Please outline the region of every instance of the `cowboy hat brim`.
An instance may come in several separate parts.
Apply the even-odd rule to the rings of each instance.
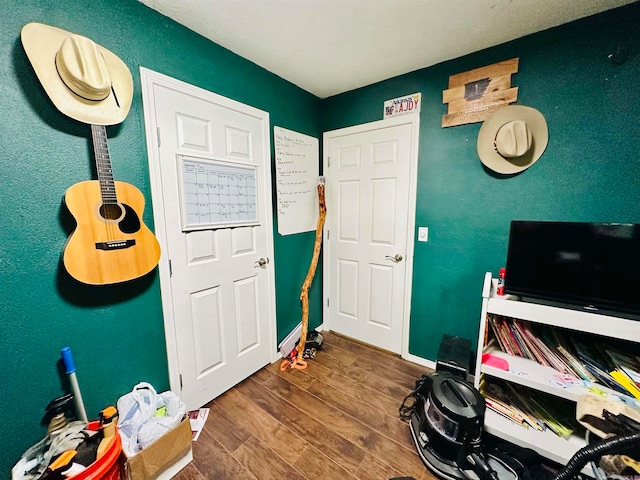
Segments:
[[[21,36],[23,46],[39,80],[48,95],[56,107],[64,114],[83,123],[99,125],[112,125],[120,123],[125,119],[131,106],[133,91],[133,83],[131,73],[123,61],[106,49],[97,45],[99,51],[102,55],[108,68],[111,79],[111,90],[108,96],[102,100],[95,101],[83,98],[72,92],[62,80],[57,70],[55,61],[56,55],[62,43],[71,33],[61,29],[36,22],[26,24],[22,29]]]
[[[483,123],[478,134],[477,145],[478,154],[482,163],[488,168],[498,173],[507,175],[521,172],[528,168],[540,158],[548,145],[548,128],[544,116],[537,110],[531,107],[518,105],[510,105],[497,110],[488,118]],[[494,144],[498,130],[504,125],[514,120],[524,120],[531,131],[533,140],[531,147],[523,156],[515,158],[505,158],[497,152]]]

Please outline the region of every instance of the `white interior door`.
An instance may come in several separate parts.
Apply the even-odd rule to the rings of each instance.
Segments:
[[[200,407],[273,360],[276,355],[274,274],[268,260],[273,257],[269,130],[269,118],[267,113],[145,69],[141,69],[156,232],[162,247],[160,272],[171,385],[190,409]],[[183,164],[204,166],[193,185],[185,181]],[[251,209],[252,192],[258,220],[257,224],[245,225],[246,211]],[[193,213],[200,229],[188,230],[194,224],[183,217],[187,211]],[[237,172],[255,173],[255,181],[249,181]],[[229,166],[231,173],[222,172]],[[208,165],[216,165],[213,172]]]
[[[327,180],[327,218],[325,230],[326,246],[324,261],[325,327],[334,331],[396,353],[407,354],[413,239],[419,120],[417,115],[405,115],[386,120],[324,133],[324,173]]]

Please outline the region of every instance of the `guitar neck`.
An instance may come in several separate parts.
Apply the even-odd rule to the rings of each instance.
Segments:
[[[107,140],[106,126],[101,125],[91,125],[92,138],[98,179],[100,187],[103,204],[117,204],[117,200],[114,181]]]

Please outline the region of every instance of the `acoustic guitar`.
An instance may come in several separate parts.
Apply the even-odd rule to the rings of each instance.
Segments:
[[[106,126],[91,125],[92,136],[98,180],[79,182],[68,189],[65,194],[65,202],[77,225],[64,246],[63,264],[70,275],[80,282],[93,285],[105,285],[129,281],[140,277],[148,273],[157,265],[160,255],[160,248],[156,237],[141,220],[144,207],[144,196],[136,187],[124,182],[114,181],[107,141]]]

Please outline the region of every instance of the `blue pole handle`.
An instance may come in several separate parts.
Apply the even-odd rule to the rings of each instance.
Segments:
[[[61,349],[61,355],[66,369],[66,373],[68,374],[75,373],[76,369],[72,354],[70,347],[66,346]]]

